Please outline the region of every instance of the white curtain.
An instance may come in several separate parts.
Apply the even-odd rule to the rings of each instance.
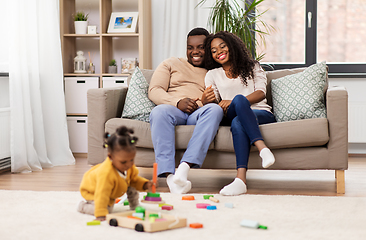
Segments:
[[[153,70],[164,60],[170,57],[186,57],[186,45],[187,35],[192,28],[199,27],[207,28],[207,24],[210,10],[209,7],[213,5],[214,0],[209,0],[202,6],[196,7],[201,0],[152,0],[152,35],[153,41],[152,43],[153,47],[152,54]]]
[[[25,172],[38,171],[49,167],[74,164],[75,160],[69,147],[64,95],[63,90],[63,78],[60,37],[59,12],[59,0],[10,0],[9,5],[9,16],[12,16],[10,23],[10,32],[6,35],[10,37],[9,66],[10,89],[11,123],[11,172]]]

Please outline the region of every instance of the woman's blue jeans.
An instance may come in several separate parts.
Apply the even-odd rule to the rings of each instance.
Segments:
[[[263,140],[261,133],[259,129],[259,125],[264,124],[271,123],[275,122],[275,116],[270,112],[265,110],[261,110],[251,109],[251,105],[245,96],[241,95],[236,95],[229,106],[227,111],[226,120],[231,123],[231,130],[233,139],[233,143],[236,156],[237,168],[247,168],[248,164],[249,155],[251,146],[255,142],[259,140]]]

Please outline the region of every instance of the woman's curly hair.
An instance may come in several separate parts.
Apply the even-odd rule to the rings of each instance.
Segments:
[[[205,68],[208,70],[221,67],[222,65],[218,63],[213,59],[211,51],[211,43],[215,38],[219,38],[226,42],[227,46],[229,50],[229,60],[232,64],[230,71],[233,76],[239,76],[244,84],[247,85],[247,78],[254,78],[253,70],[257,61],[252,58],[250,53],[246,47],[244,43],[239,37],[234,34],[227,31],[220,31],[215,34],[211,34],[205,38]]]

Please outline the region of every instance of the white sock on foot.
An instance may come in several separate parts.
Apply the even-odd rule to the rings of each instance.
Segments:
[[[235,178],[233,182],[221,189],[220,194],[226,196],[233,196],[243,194],[247,192],[247,188],[245,183],[239,178]]]
[[[173,180],[174,183],[182,187],[184,187],[186,185],[188,173],[190,169],[190,167],[186,162],[182,162],[178,167],[175,173]]]
[[[263,148],[260,152],[259,154],[262,159],[262,166],[263,168],[267,168],[274,164],[275,160],[275,158],[271,151],[267,148]]]
[[[173,174],[169,174],[167,178],[167,184],[171,193],[175,193],[182,194],[189,192],[191,188],[191,182],[187,180],[185,185],[183,187],[178,185],[173,182],[174,176]]]

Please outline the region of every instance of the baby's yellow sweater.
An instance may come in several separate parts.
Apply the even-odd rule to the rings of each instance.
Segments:
[[[112,164],[111,160],[107,157],[105,161],[93,167],[84,174],[80,187],[80,192],[85,200],[94,201],[95,207],[95,211],[94,213],[95,217],[104,216],[108,214],[107,206],[113,206],[115,199],[123,195],[127,190],[128,186],[131,186],[135,188],[139,191],[144,191],[143,186],[148,180],[138,175],[138,169],[133,165],[127,172],[125,179],[119,175],[118,171]]]

